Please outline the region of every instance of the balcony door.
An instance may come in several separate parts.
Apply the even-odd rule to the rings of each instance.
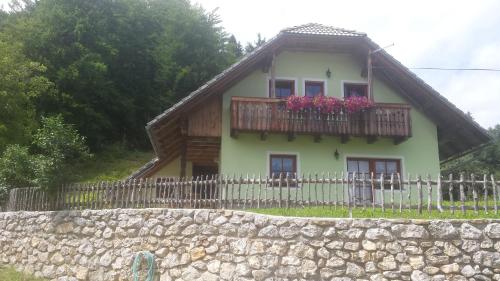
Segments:
[[[372,172],[376,180],[380,179],[381,175],[384,175],[384,180],[390,180],[392,174],[396,175],[401,173],[401,159],[386,159],[356,158],[347,158],[347,169],[350,178],[355,171],[358,179],[363,177],[363,172],[366,176],[367,182],[364,187],[362,183],[356,184],[354,194],[351,195],[353,202],[372,202],[375,195],[372,192],[371,184],[368,179],[369,179]],[[382,196],[380,184],[374,185],[375,191],[379,193],[378,197]],[[390,184],[384,185],[385,190],[390,190]]]

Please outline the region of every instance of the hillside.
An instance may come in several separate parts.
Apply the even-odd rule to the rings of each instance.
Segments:
[[[116,146],[108,147],[105,151],[93,155],[92,159],[79,167],[79,181],[82,182],[110,181],[124,179],[136,170],[152,159],[153,155],[152,151],[141,151],[124,149]]]

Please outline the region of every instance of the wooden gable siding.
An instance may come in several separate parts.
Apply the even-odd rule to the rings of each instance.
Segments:
[[[209,137],[221,137],[222,109],[222,101],[220,97],[215,97],[210,100],[206,103],[199,106],[190,112],[188,116],[188,130],[187,132],[188,136]]]

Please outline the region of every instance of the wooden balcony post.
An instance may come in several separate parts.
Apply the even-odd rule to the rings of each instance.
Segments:
[[[273,51],[271,65],[271,71],[270,69],[271,74],[270,91],[270,96],[271,98],[275,98],[276,97],[275,92],[275,60],[276,56],[274,52]]]
[[[367,61],[367,88],[368,98],[373,101],[374,101],[373,93],[372,89],[373,87],[372,82],[373,84],[372,77],[372,51],[370,50],[368,50]]]

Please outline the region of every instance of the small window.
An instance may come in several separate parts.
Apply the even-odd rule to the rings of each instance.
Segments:
[[[285,99],[289,97],[290,96],[295,94],[295,81],[293,80],[275,80],[275,97],[278,98]],[[271,98],[271,81],[269,81],[269,95]]]
[[[324,95],[324,82],[318,81],[305,81],[305,96],[310,97],[314,97],[320,95]]]
[[[274,176],[275,178],[279,178],[280,174],[284,178],[286,178],[287,173],[291,178],[295,178],[297,171],[297,157],[294,155],[282,155],[274,154],[270,156],[270,176]],[[283,187],[287,184],[282,184]]]
[[[344,83],[344,96],[345,98],[350,97],[356,97],[354,96],[361,97],[368,97],[367,90],[367,84],[355,83]]]

